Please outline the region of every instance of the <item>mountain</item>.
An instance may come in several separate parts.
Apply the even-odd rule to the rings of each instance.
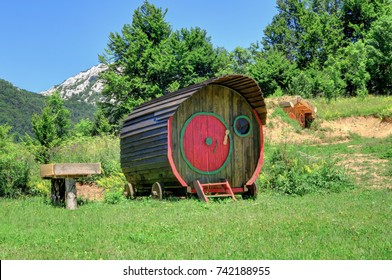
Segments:
[[[99,79],[99,74],[107,69],[107,68],[104,64],[100,64],[93,67],[74,76],[69,78],[59,85],[53,87],[46,91],[40,92],[41,95],[47,96],[52,94],[56,91],[59,92],[61,97],[65,99],[79,101],[83,101],[95,105],[99,100],[101,96],[100,94],[103,88],[103,83]]]
[[[0,79],[0,125],[7,124],[13,127],[12,132],[23,136],[25,133],[32,134],[31,116],[35,113],[40,114],[42,109],[45,107],[47,97],[42,95],[18,88],[9,82],[4,80]],[[83,102],[71,100],[65,100],[65,105],[71,112],[71,122],[76,123],[82,119],[87,118],[93,119],[93,115],[96,110],[96,106]]]

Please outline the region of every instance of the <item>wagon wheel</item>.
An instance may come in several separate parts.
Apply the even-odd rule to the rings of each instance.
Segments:
[[[246,186],[248,187],[248,191],[242,194],[243,199],[248,199],[253,198],[251,199],[256,199],[258,194],[258,189],[255,183],[254,183],[251,185]]]
[[[124,195],[129,198],[134,199],[135,197],[135,192],[134,188],[131,183],[129,183],[125,184],[125,186]]]
[[[163,193],[162,188],[159,182],[155,182],[152,186],[152,190],[151,193],[153,199],[155,199],[162,200],[163,196]]]

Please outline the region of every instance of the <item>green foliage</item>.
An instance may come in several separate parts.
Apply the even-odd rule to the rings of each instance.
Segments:
[[[26,132],[32,134],[31,120],[31,116],[35,113],[39,113],[40,109],[44,107],[44,102],[45,98],[43,96],[17,88],[10,83],[4,80],[0,79],[0,124],[7,124],[13,127],[11,132],[15,132],[23,136]]]
[[[206,31],[199,28],[183,29],[172,32],[170,25],[165,20],[167,10],[163,10],[145,1],[142,6],[135,10],[131,24],[125,24],[121,33],[110,33],[108,46],[103,55],[99,56],[100,61],[108,66],[108,70],[102,73],[100,77],[106,83],[103,92],[104,99],[100,106],[111,124],[117,125],[135,106],[168,92],[208,79],[219,73],[229,73],[227,63],[230,59],[228,54],[220,49],[214,49],[211,40]]]
[[[322,96],[330,100],[340,95],[359,96],[364,97],[369,92],[376,94],[391,94],[392,88],[391,68],[392,58],[390,44],[392,31],[392,20],[391,16],[392,4],[391,0],[343,0],[333,1],[329,0],[317,1],[277,0],[277,7],[278,12],[264,31],[263,48],[254,55],[255,62],[248,66],[249,72],[259,82],[262,89],[268,94],[272,94],[278,86],[286,93],[310,97]],[[288,70],[287,62],[279,61],[279,57],[273,58],[277,51],[291,63],[292,69]],[[279,69],[276,64],[283,65],[280,75],[271,75],[273,69]]]
[[[328,53],[333,52],[336,48],[340,46],[342,38],[338,12],[340,6],[339,1],[308,1],[286,0],[278,0],[277,3],[278,14],[274,16],[272,23],[267,26],[264,31],[264,37],[262,41],[264,48],[268,51],[274,49],[280,51],[291,61],[295,61],[300,69],[306,69],[313,65],[322,65],[327,58]]]
[[[30,172],[30,165],[32,161],[31,155],[19,144],[13,143],[13,137],[8,134],[12,127],[8,126],[4,126],[0,125],[0,197],[15,197],[21,194],[29,192],[28,187]]]
[[[362,97],[340,98],[326,102],[328,101],[320,98],[312,99],[309,101],[318,108],[318,116],[326,120],[330,120],[344,117],[357,116],[376,116],[381,118],[392,117],[392,96],[372,96],[370,95],[363,98]]]
[[[125,200],[124,191],[124,186],[125,186],[127,182],[122,172],[114,172],[116,173],[112,173],[110,177],[104,177],[97,180],[97,184],[105,189],[104,201],[109,204],[116,204],[120,202]]]
[[[49,99],[46,107],[42,111],[41,115],[34,114],[32,118],[32,123],[34,135],[40,146],[36,148],[37,153],[36,156],[37,160],[43,163],[49,163],[50,160],[49,149],[59,145],[60,142],[65,140],[69,133],[70,120],[69,119],[70,112],[65,108],[63,98],[62,100],[58,94],[53,94]]]
[[[91,131],[91,135],[96,136],[100,136],[109,134],[113,129],[109,122],[109,121],[105,116],[102,110],[100,109],[98,109],[94,115],[94,123],[92,124]]]
[[[367,35],[365,40],[367,48],[369,73],[371,74],[371,78],[369,82],[371,91],[376,94],[383,94],[392,95],[392,44],[391,46],[392,38],[392,16],[390,14],[379,18],[378,20],[373,23]]]
[[[261,52],[256,56],[254,64],[250,65],[248,70],[251,76],[255,78],[258,82],[263,92],[264,96],[272,95],[278,88],[287,89],[288,81],[295,75],[295,71],[296,65],[287,59],[282,52],[273,50],[266,52]]]
[[[121,34],[117,33],[110,33],[108,47],[105,51],[105,54],[100,56],[100,61],[108,66],[108,70],[102,73],[100,77],[105,83],[105,87],[102,93],[105,99],[100,105],[104,112],[112,124],[117,124],[122,117],[131,111],[133,107],[142,102],[163,93],[162,89],[164,89],[168,87],[167,71],[166,67],[171,64],[166,61],[168,48],[165,46],[171,32],[171,27],[164,19],[166,12],[168,12],[154,6],[146,1],[142,6],[134,11],[132,23],[124,25]]]
[[[281,146],[276,149],[270,160],[265,167],[260,179],[261,185],[265,188],[272,189],[284,194],[293,195],[303,195],[311,193],[335,193],[352,188],[353,184],[342,168],[336,165],[336,162],[329,159],[320,159],[301,153],[297,153],[285,146]]]
[[[353,96],[357,96],[362,97],[366,96],[368,92],[366,85],[370,78],[370,76],[366,68],[367,58],[367,54],[366,49],[364,43],[360,42],[356,42],[351,44],[344,49],[344,59],[342,62],[343,65],[341,71],[344,80],[346,84],[346,94]]]
[[[120,145],[118,137],[107,135],[106,136],[96,137],[79,137],[71,138],[65,141],[58,146],[50,150],[50,154],[53,162],[80,163],[87,163],[100,162],[104,177],[109,177],[113,174],[121,172],[120,159]]]
[[[93,125],[94,125],[93,122],[88,119],[83,119],[78,122],[80,123],[75,124],[73,130],[73,135],[75,135],[77,137],[90,136],[92,135]]]
[[[288,124],[298,133],[302,130],[302,128],[299,123],[299,122],[290,118],[287,113],[283,109],[283,108],[278,107],[280,108],[276,108],[271,115],[271,118],[279,117],[280,119]]]
[[[32,115],[41,113],[49,97],[45,97],[39,94],[33,93],[16,87],[7,81],[0,79],[0,124],[7,124],[12,127],[11,132],[16,134],[18,138],[23,137],[26,133],[33,136],[33,130],[31,122]],[[65,100],[64,105],[71,113],[70,117],[73,123],[75,123],[84,118],[92,118],[93,113],[96,109],[95,106],[83,102],[70,100]]]
[[[341,18],[343,26],[343,31],[345,38],[346,42],[355,42],[364,39],[364,38],[371,27],[373,22],[383,15],[388,13],[388,10],[391,5],[391,0],[344,0],[342,3],[342,7]]]

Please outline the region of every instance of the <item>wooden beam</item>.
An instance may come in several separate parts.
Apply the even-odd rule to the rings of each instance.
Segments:
[[[92,175],[96,175],[101,174],[101,163],[61,163],[59,164],[45,164],[41,165],[40,170],[40,176],[43,178],[55,178],[74,177],[74,178]]]

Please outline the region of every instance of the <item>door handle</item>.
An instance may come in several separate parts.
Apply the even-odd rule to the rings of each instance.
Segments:
[[[228,137],[230,133],[230,130],[226,130],[225,133],[224,142],[223,140],[223,145],[227,145],[228,141]]]

